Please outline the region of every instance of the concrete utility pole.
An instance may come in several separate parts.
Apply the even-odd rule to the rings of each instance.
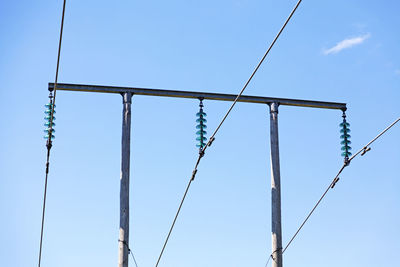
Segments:
[[[281,216],[281,197],[280,174],[279,147],[278,128],[278,109],[279,103],[275,102],[269,105],[270,111],[270,132],[271,154],[271,213],[272,211],[271,217],[272,221],[271,225],[272,235],[272,267],[282,267],[282,239]]]
[[[129,186],[130,164],[130,147],[131,125],[131,103],[132,95],[129,91],[122,94],[123,98],[123,120],[122,124],[121,159],[120,190],[120,218],[119,241],[119,256],[118,267],[128,267],[129,246]]]

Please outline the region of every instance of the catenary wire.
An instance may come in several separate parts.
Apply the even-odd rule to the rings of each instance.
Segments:
[[[329,185],[328,187],[314,206],[302,223],[290,240],[283,250],[282,255],[292,243],[305,224],[311,216],[320,203],[326,195],[330,189],[332,189],[339,180],[339,176],[346,167],[349,166],[350,162],[357,156],[361,153],[364,153],[368,151],[369,146],[379,138],[397,123],[400,121],[400,117],[399,117],[391,124],[381,132],[374,138],[356,153],[346,161],[344,163],[337,174]],[[271,253],[269,257],[265,266],[266,267],[272,257],[273,253]]]
[[[197,168],[206,150],[211,144],[213,142],[218,131],[224,122],[239,99],[243,93],[265,59],[276,42],[295,12],[302,1],[303,0],[299,0],[293,9],[283,25],[263,56],[252,73],[247,81],[239,93],[226,113],[218,126],[211,136],[207,144],[200,150],[199,155],[192,173],[192,175],[187,186],[184,194],[174,218],[158,258],[155,267],[158,266],[173,229],[175,225],[177,219],[179,215],[183,204],[185,200],[191,184],[195,177],[197,173]]]
[[[58,81],[59,66],[61,50],[62,39],[64,20],[65,12],[66,0],[64,0],[63,3],[62,16],[61,20],[60,33],[58,49],[57,61],[55,78],[54,89],[54,96],[52,97],[52,101],[50,119],[50,128],[48,136],[47,144],[46,145],[47,149],[45,178],[44,191],[43,203],[42,208],[41,231],[40,239],[39,252],[38,266],[41,267],[41,260],[43,240],[44,226],[45,214],[46,204],[47,190],[50,156],[50,152],[52,145],[52,140],[51,140],[53,128],[52,127],[54,117],[54,113],[56,94],[57,83]]]

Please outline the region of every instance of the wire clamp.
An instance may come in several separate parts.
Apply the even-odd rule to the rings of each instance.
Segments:
[[[204,156],[205,152],[203,149],[199,149],[199,157],[202,158]]]
[[[367,152],[371,150],[371,148],[369,147],[364,147],[362,153],[361,151],[361,156],[364,156]]]
[[[278,251],[282,251],[283,248],[281,247],[279,248],[278,248],[270,254],[271,259],[274,261],[276,261],[276,257],[275,259],[274,254],[280,252]]]
[[[332,183],[331,186],[332,190],[334,188],[336,184],[340,179],[339,177],[335,177],[335,178]]]
[[[48,139],[46,143],[46,146],[49,151],[52,147],[52,141]]]
[[[127,248],[129,253],[131,253],[131,248],[130,250],[129,246],[125,240],[122,240],[118,239],[118,242],[120,242],[124,244]]]
[[[215,137],[211,137],[208,143],[208,147],[209,145],[210,147],[215,139]]]
[[[192,180],[193,181],[196,175],[197,171],[197,169],[194,169],[192,173],[191,181]]]

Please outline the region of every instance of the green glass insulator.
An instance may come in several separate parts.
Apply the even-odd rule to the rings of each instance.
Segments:
[[[44,126],[49,127],[50,127],[50,122],[46,122],[44,125]],[[56,125],[53,121],[52,123],[52,127],[56,126]]]
[[[196,120],[197,123],[201,122],[205,123],[208,121],[204,118],[200,118]]]
[[[352,155],[352,153],[350,152],[345,153],[347,152],[343,152],[341,155],[344,157],[348,157]]]
[[[200,125],[200,124],[196,126],[196,129],[205,129],[208,127],[205,125]]]
[[[347,142],[347,144],[351,144],[351,141],[349,140],[345,141],[344,139],[343,142],[342,140],[340,144],[343,145],[345,145]]]
[[[202,115],[204,117],[206,117],[208,115],[204,112],[199,112],[195,114],[197,115],[195,116],[200,117]]]
[[[204,130],[202,131],[200,130],[196,132],[196,135],[200,135],[202,133],[204,135],[208,134],[206,133],[208,132]]]
[[[43,118],[47,121],[50,121],[51,119],[51,115],[48,115]],[[56,118],[53,114],[53,121],[57,119]]]
[[[351,150],[351,147],[349,146],[344,146],[340,149],[343,151],[347,151],[346,150],[348,151]]]
[[[203,143],[199,143],[195,145],[197,146],[195,147],[200,147],[198,148],[203,147],[207,144]]]
[[[51,113],[51,109],[47,109],[46,111],[45,109],[45,114],[46,114],[50,115]],[[57,112],[54,110],[53,114],[54,114]]]
[[[351,137],[349,134],[344,135],[341,135],[340,138],[342,139],[346,138],[344,137],[346,136],[347,139]]]
[[[48,134],[50,132],[50,128],[46,129],[43,131]],[[56,132],[55,131],[55,129],[52,129],[52,133]]]
[[[350,124],[347,122],[343,122],[338,125],[341,127],[343,127],[345,124],[348,129],[350,127]]]
[[[198,141],[206,141],[207,139],[207,138],[203,136],[203,137],[200,136],[195,139]]]
[[[44,136],[44,139],[49,139],[49,135],[48,134]],[[56,137],[52,134],[51,139],[52,140]]]
[[[346,128],[344,128],[340,130],[340,133],[344,133],[346,130],[346,133],[350,133],[352,131],[348,128],[344,129]]]
[[[54,109],[56,106],[56,105],[52,104],[49,103],[45,104],[45,107],[49,109],[51,108],[49,107],[52,107],[54,105]]]

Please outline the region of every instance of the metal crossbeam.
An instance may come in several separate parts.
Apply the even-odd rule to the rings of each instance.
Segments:
[[[238,95],[230,94],[225,94],[201,92],[185,91],[158,89],[154,89],[131,87],[102,86],[96,85],[70,84],[62,83],[57,83],[57,90],[87,92],[110,93],[116,93],[121,94],[129,92],[135,95],[160,96],[164,97],[187,98],[192,98],[197,99],[201,98],[210,100],[229,101],[234,101]],[[318,101],[294,99],[253,96],[244,95],[239,98],[238,102],[256,103],[267,104],[278,103],[281,105],[306,107],[317,108],[346,110],[346,104],[342,103]],[[54,83],[49,83],[49,90],[54,89]]]

